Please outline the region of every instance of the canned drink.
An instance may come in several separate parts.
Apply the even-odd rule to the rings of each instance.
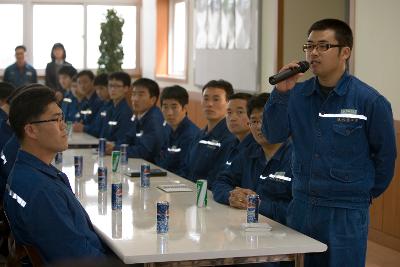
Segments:
[[[55,156],[55,164],[62,164],[63,158],[63,153],[61,152],[57,152]]]
[[[122,183],[113,184],[115,183],[112,184],[112,192],[111,196],[112,200],[112,210],[121,210],[122,208]]]
[[[146,188],[150,187],[150,164],[146,163],[142,163],[141,165],[140,180],[140,186],[144,188]]]
[[[104,157],[105,155],[106,143],[106,139],[104,138],[99,138],[98,152],[98,156],[100,157]]]
[[[75,178],[80,178],[82,177],[83,169],[83,156],[74,156],[75,175]]]
[[[121,144],[120,149],[120,155],[121,161],[121,165],[125,166],[128,165],[128,159],[127,152],[128,144]]]
[[[248,195],[247,215],[247,223],[257,223],[258,221],[259,210],[259,206],[260,200],[259,195],[255,194],[251,195]]]
[[[158,202],[157,203],[157,233],[159,234],[163,234],[168,232],[169,212],[169,203],[166,201],[160,201]]]
[[[114,173],[118,172],[120,157],[120,151],[112,151],[112,172]]]
[[[107,191],[107,167],[98,166],[98,191],[101,192]]]
[[[207,180],[206,180],[201,179],[196,181],[197,191],[197,207],[206,207],[207,205]]]

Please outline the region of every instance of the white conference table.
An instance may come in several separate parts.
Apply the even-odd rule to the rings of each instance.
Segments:
[[[98,192],[97,175],[97,156],[92,149],[72,149],[64,152],[62,169],[68,176],[77,197],[89,215],[94,225],[96,231],[102,239],[125,264],[143,263],[147,266],[169,266],[218,265],[288,260],[294,260],[297,266],[303,266],[304,253],[322,252],[328,249],[326,245],[267,218],[260,215],[259,222],[268,222],[272,227],[272,231],[246,232],[239,227],[246,221],[246,211],[232,208],[215,202],[210,191],[208,191],[208,207],[198,209],[195,203],[196,193],[195,184],[169,172],[166,177],[152,177],[150,188],[145,189],[140,187],[140,178],[123,177],[123,203],[122,212],[112,211],[111,206],[111,157],[105,157],[105,164],[108,169],[107,191],[103,193]],[[169,201],[169,233],[159,236],[156,231],[156,201]],[[156,188],[157,184],[184,183],[192,188],[193,192],[166,193]],[[83,178],[76,179],[74,175],[73,155],[83,155]],[[140,164],[145,161],[138,159],[129,159],[129,167],[136,170],[140,169]]]
[[[68,145],[70,149],[73,148],[94,148],[98,146],[98,139],[95,137],[83,132],[73,132],[71,136],[68,139]]]

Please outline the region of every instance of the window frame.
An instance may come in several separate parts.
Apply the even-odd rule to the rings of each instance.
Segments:
[[[116,6],[129,5],[136,6],[136,68],[132,69],[123,69],[133,77],[138,77],[141,75],[140,54],[140,26],[142,0],[64,0],[60,1],[54,0],[24,0],[10,1],[6,0],[0,4],[22,4],[23,8],[23,43],[27,49],[27,61],[31,64],[33,61],[33,6],[36,5],[83,5],[84,11],[84,22],[82,26],[84,29],[84,38],[83,36],[84,44],[83,50],[84,64],[83,69],[86,69],[87,65],[87,6],[92,5],[107,5]],[[45,74],[45,69],[36,69],[37,71],[38,78],[42,78]],[[0,75],[3,76],[5,69],[0,69]],[[95,72],[98,69],[90,69]],[[9,63],[13,65],[13,62]]]

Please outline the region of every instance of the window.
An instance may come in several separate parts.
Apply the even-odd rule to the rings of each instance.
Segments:
[[[0,51],[11,51],[0,55],[0,70],[15,62],[14,53],[14,47],[23,43],[28,49],[27,60],[37,69],[39,74],[43,74],[47,63],[51,61],[51,49],[54,43],[62,43],[66,50],[66,60],[78,69],[98,69],[97,61],[100,55],[99,48],[100,42],[101,22],[104,22],[107,9],[114,8],[124,20],[122,45],[124,50],[124,59],[122,68],[132,74],[139,74],[138,45],[139,41],[138,22],[140,0],[101,0],[93,1],[81,0],[65,1],[47,0],[19,0],[20,4],[0,4],[0,29],[8,38],[0,43]],[[5,25],[14,25],[11,28]]]
[[[0,4],[0,31],[2,35],[2,39],[0,43],[0,69],[4,69],[15,62],[15,54],[14,50],[16,46],[23,44],[23,4]]]
[[[161,78],[185,80],[187,75],[187,17],[188,3],[184,0],[157,0],[157,26],[156,77]]]

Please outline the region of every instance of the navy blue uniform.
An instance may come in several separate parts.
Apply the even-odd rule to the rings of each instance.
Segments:
[[[389,102],[375,90],[348,73],[344,73],[334,89],[325,98],[315,77],[297,85],[287,93],[279,93],[275,88],[265,107],[263,118],[263,130],[270,142],[281,142],[291,135],[293,139],[293,201],[289,206],[288,225],[328,245],[328,252],[320,254],[306,256],[306,266],[364,266],[368,226],[368,208],[372,198],[378,197],[388,186],[393,176],[396,153],[396,146],[391,107]]]
[[[292,176],[291,169],[292,146],[290,141],[284,142],[271,159],[267,161],[264,152],[258,143],[254,143],[246,149],[242,150],[238,156],[232,161],[231,165],[219,174],[213,186],[213,196],[216,201],[223,204],[229,205],[229,199],[230,193],[235,187],[239,187],[249,189],[259,194],[261,200],[260,209],[261,214],[281,223],[286,224],[287,210],[288,205],[292,198],[291,189],[291,180]]]
[[[232,145],[231,149],[230,150],[227,155],[225,162],[225,166],[228,167],[229,167],[234,159],[238,156],[240,152],[244,150],[250,146],[255,143],[255,141],[253,136],[250,132],[242,141],[239,141],[239,139],[236,139]]]
[[[80,115],[79,110],[80,112],[80,104],[77,98],[70,91],[65,93],[63,100],[61,104],[61,108],[64,114],[65,120],[66,121],[70,121],[72,122],[79,121]]]
[[[10,174],[4,199],[4,207],[10,223],[11,230],[17,242],[24,245],[32,245],[38,249],[41,256],[45,263],[50,263],[62,260],[96,257],[103,257],[105,251],[99,238],[94,231],[89,217],[73,193],[66,175],[51,165],[46,164],[31,154],[20,150],[13,169]]]
[[[196,137],[200,130],[188,117],[185,117],[178,126],[174,132],[172,129],[166,144],[162,147],[159,160],[157,161],[157,165],[174,173],[178,173],[180,167],[190,149],[190,146],[194,139]]]
[[[0,150],[1,150],[11,137],[13,134],[13,132],[10,126],[7,122],[7,120],[0,120]]]
[[[80,106],[80,118],[83,124],[85,125],[89,125],[91,124],[103,103],[96,93],[93,93],[91,97],[89,99],[85,98],[82,102]]]
[[[130,130],[123,139],[117,140],[115,149],[119,149],[120,144],[128,144],[127,153],[129,158],[141,158],[154,163],[159,155],[161,148],[167,140],[167,135],[168,133],[165,126],[163,116],[159,108],[153,105],[140,119],[135,114],[132,118],[133,121],[130,126]]]
[[[8,120],[8,115],[1,107],[0,109],[0,122],[4,120]]]
[[[183,167],[182,168],[182,176],[194,182],[199,179],[206,179],[208,182],[208,187],[210,190],[217,175],[225,166],[225,160],[235,140],[235,136],[231,134],[227,127],[225,118],[223,119],[209,132],[207,132],[207,128],[201,130],[191,145],[191,149],[187,156]]]
[[[101,136],[107,139],[107,141],[115,141],[123,139],[130,129],[132,125],[131,118],[133,113],[132,110],[125,99],[123,99],[115,106],[111,101],[111,106],[108,108],[104,123],[104,127],[103,127],[101,132]]]
[[[14,165],[17,154],[20,147],[19,141],[18,141],[17,137],[13,134],[12,136],[7,142],[4,146],[1,151],[0,170],[0,196],[2,200],[3,198],[4,193],[6,187],[7,179]]]
[[[99,108],[98,112],[94,115],[95,117],[89,125],[85,125],[84,128],[84,132],[88,133],[89,134],[98,138],[104,138],[104,130],[107,122],[107,118],[108,110],[112,108],[112,104],[113,105],[111,101],[106,101],[108,102],[103,102],[102,106]]]
[[[25,85],[33,83],[37,83],[37,74],[35,69],[31,65],[26,63],[24,67],[21,72],[16,63],[14,63],[6,68],[4,72],[3,82],[8,82],[12,84],[17,88]]]

